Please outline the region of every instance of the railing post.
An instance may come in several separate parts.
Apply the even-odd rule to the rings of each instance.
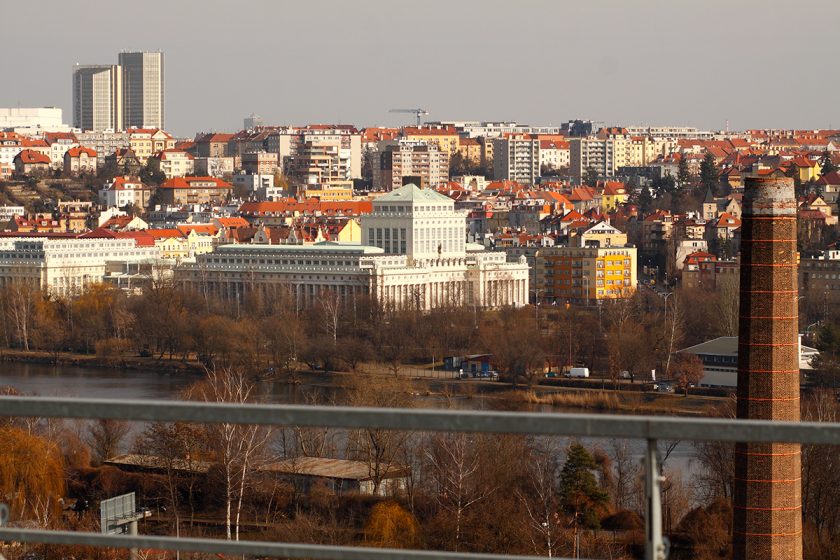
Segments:
[[[647,451],[645,459],[645,469],[646,475],[645,484],[647,507],[645,522],[646,526],[646,537],[645,560],[666,560],[666,549],[662,533],[661,474],[659,470],[659,458],[657,440],[650,438],[647,442]]]

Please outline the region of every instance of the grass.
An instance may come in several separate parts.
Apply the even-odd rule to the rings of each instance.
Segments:
[[[569,392],[558,392],[539,395],[534,391],[528,391],[520,393],[522,400],[531,404],[540,404],[565,407],[583,408],[601,410],[616,410],[622,408],[623,405],[617,395],[613,393],[591,391]]]
[[[675,395],[666,395],[651,393],[606,391],[598,390],[570,390],[542,393],[531,390],[505,393],[503,398],[522,403],[553,406],[561,408],[575,408],[604,411],[618,411],[636,414],[697,415],[710,415],[720,399],[685,398]]]

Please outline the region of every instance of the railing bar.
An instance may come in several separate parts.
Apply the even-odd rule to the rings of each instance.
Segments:
[[[637,439],[674,439],[698,441],[766,442],[840,445],[840,424],[830,423],[798,422],[618,415],[412,409],[384,409],[356,407],[214,403],[183,401],[123,400],[2,396],[0,400],[0,416],[117,419],[140,421],[177,421],[211,423],[221,422],[286,426],[393,429],[399,430],[506,433]]]
[[[542,557],[493,554],[464,553],[433,551],[377,548],[249,541],[232,541],[202,538],[114,535],[84,532],[35,530],[35,529],[0,528],[0,542],[43,543],[59,545],[82,545],[112,548],[129,548],[258,556],[347,560],[428,560],[432,559],[449,560],[538,560]]]

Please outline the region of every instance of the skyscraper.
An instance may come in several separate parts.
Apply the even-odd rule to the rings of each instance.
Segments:
[[[73,127],[91,131],[118,130],[123,129],[122,80],[122,72],[120,66],[114,65],[75,65],[73,76]]]
[[[164,128],[165,117],[164,104],[164,57],[162,52],[120,52],[118,59],[119,63],[122,68],[123,76],[124,127]]]
[[[786,421],[798,421],[800,417],[797,288],[797,209],[793,178],[782,177],[747,177],[743,200],[738,359],[737,418]],[[750,560],[774,558],[797,560],[802,559],[802,515],[800,444],[740,443],[736,445],[734,500],[733,560]]]

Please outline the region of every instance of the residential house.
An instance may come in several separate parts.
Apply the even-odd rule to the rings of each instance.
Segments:
[[[132,206],[139,209],[145,209],[148,205],[153,192],[152,188],[143,184],[139,178],[128,176],[117,176],[106,184],[99,192],[99,198],[100,202],[104,207],[108,208],[112,207],[121,208],[128,206]]]
[[[15,157],[13,161],[15,172],[20,175],[30,175],[42,173],[48,173],[50,169],[51,163],[49,156],[39,151],[28,149],[23,149]]]
[[[601,207],[604,212],[613,212],[618,206],[627,202],[629,198],[629,194],[626,186],[623,182],[613,181],[606,181],[603,186],[603,190],[601,194]]]
[[[96,173],[97,167],[97,152],[91,148],[76,146],[67,150],[64,155],[64,173],[69,174]]]
[[[183,177],[194,174],[194,157],[187,152],[172,148],[158,152],[148,160],[151,166],[165,175],[167,179],[178,177]]]

